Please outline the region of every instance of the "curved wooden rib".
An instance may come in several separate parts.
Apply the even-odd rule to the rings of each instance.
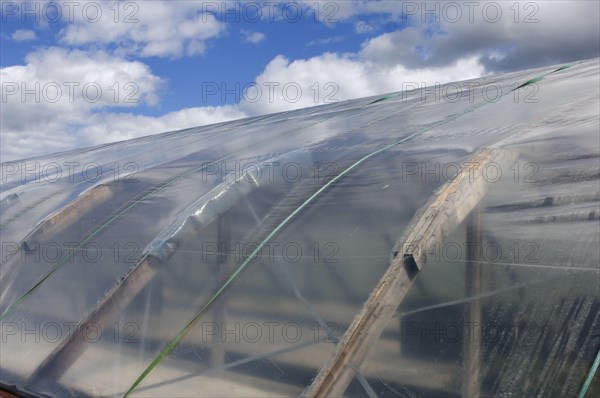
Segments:
[[[482,172],[483,168],[492,161],[502,166],[510,164],[516,156],[512,153],[504,150],[487,148],[480,151],[471,157],[468,164],[471,170],[442,187],[436,194],[413,218],[402,238],[397,242],[392,262],[360,312],[355,318],[331,357],[321,369],[311,385],[304,391],[303,396],[308,397],[342,396],[363,361],[412,285],[412,281],[427,261],[426,253],[438,243],[443,242],[446,238],[472,211],[476,207],[490,187],[490,182],[486,181]]]

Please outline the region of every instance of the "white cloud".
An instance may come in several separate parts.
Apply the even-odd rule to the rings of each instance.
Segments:
[[[128,60],[132,56],[178,57],[204,54],[210,40],[224,33],[227,25],[201,10],[198,2],[157,2],[139,2],[138,23],[127,24],[108,18],[94,24],[81,20],[65,27],[60,34],[61,43],[80,50],[53,48],[37,51],[27,56],[25,65],[1,68],[2,91],[1,150],[2,160],[6,160],[135,137],[143,135],[234,119],[246,116],[282,111],[401,90],[404,83],[441,83],[472,78],[494,71],[512,70],[598,56],[600,38],[597,33],[599,2],[536,2],[538,23],[523,23],[532,10],[521,7],[518,22],[509,7],[514,3],[501,3],[504,17],[494,24],[477,15],[474,21],[464,18],[454,24],[443,19],[437,23],[422,23],[415,14],[406,28],[368,38],[357,52],[343,54],[327,52],[310,58],[291,60],[282,55],[274,57],[255,80],[261,92],[256,101],[245,100],[237,105],[189,108],[156,117],[114,112],[115,107],[133,111],[139,103],[125,101],[127,95],[137,90],[132,98],[151,106],[156,105],[163,81],[142,62]],[[347,1],[334,3],[324,0],[319,4],[321,21],[330,18],[352,22],[357,32],[370,33],[370,27],[382,25],[371,20],[359,21],[358,17],[373,14],[386,14],[389,20],[400,17],[400,1]],[[102,91],[102,97],[96,102],[86,101],[82,87],[95,82]],[[62,95],[56,103],[46,99],[53,91],[44,91],[43,87],[53,87],[53,82],[62,87]],[[21,97],[22,83],[30,90],[35,83],[40,83],[40,102],[31,94]],[[249,43],[264,41],[264,33],[242,30]],[[78,83],[72,102],[65,84]],[[325,44],[336,37],[317,40],[313,44]],[[307,7],[315,8],[315,0],[307,0]],[[423,2],[403,2],[421,6]],[[107,16],[113,16],[112,10],[106,10]],[[118,88],[118,100],[113,99]],[[136,85],[124,87],[130,82]]]
[[[244,37],[243,41],[249,43],[256,44],[261,42],[265,40],[266,39],[266,35],[264,33],[260,32],[253,32],[245,30],[241,30],[241,32],[244,36]]]
[[[69,50],[54,47],[34,52],[26,56],[26,64],[0,68],[2,115],[0,120],[2,160],[44,152],[48,152],[90,144],[90,138],[79,136],[80,127],[93,122],[92,115],[105,112],[107,108],[132,108],[142,104],[153,106],[158,103],[158,92],[164,81],[152,73],[148,66],[138,61],[130,61],[109,55],[104,52],[85,52],[78,50]]]
[[[324,45],[334,44],[340,42],[344,40],[344,36],[339,35],[339,36],[328,37],[316,40],[311,41],[306,44],[307,46]]]
[[[102,7],[102,17],[92,24],[83,12],[75,13],[74,21],[60,31],[60,42],[65,45],[74,46],[102,46],[107,47],[112,44],[118,47],[117,53],[121,55],[135,55],[143,57],[180,57],[186,55],[190,56],[204,53],[207,40],[218,37],[226,30],[226,24],[217,20],[214,15],[206,12],[206,7],[202,2],[190,1],[151,1],[146,2],[132,2],[122,3],[102,2],[94,4]]]
[[[377,55],[384,63],[402,65],[410,69],[447,66],[460,60],[476,56],[488,72],[502,72],[530,68],[544,65],[596,57],[600,54],[600,36],[597,29],[600,24],[600,4],[597,0],[559,1],[552,0],[509,2],[452,2],[424,1],[404,2],[392,0],[373,1],[353,0],[344,1],[316,0],[302,0],[307,8],[330,9],[337,20],[353,22],[357,33],[367,33],[371,27],[378,26],[383,20],[387,23],[408,24],[408,28],[395,31],[374,38],[369,50],[373,59]],[[375,24],[372,19],[383,19]]]
[[[262,93],[258,102],[245,101],[241,105],[244,110],[251,114],[259,114],[283,111],[317,105],[326,101],[340,100],[367,95],[371,92],[366,74],[365,65],[358,61],[332,53],[326,53],[319,56],[304,60],[290,61],[283,56],[276,56],[255,80]]]
[[[132,61],[100,51],[67,50],[56,46],[31,53],[27,56],[25,64],[0,68],[2,109],[0,145],[0,161],[6,161],[65,150],[138,137],[146,135],[220,122],[245,117],[245,113],[235,105],[187,108],[155,117],[114,111],[119,108],[133,110],[138,106],[144,104],[151,106],[157,105],[159,92],[165,82],[153,73],[147,65],[138,61]]]
[[[404,83],[424,83],[429,85],[475,78],[489,73],[516,70],[599,56],[600,38],[598,34],[600,3],[596,1],[560,2],[556,1],[524,2],[515,4],[506,2],[476,3],[472,12],[462,3],[458,3],[463,14],[458,20],[444,2],[352,1],[321,1],[305,0],[308,8],[333,9],[335,19],[351,21],[355,18],[372,14],[387,15],[387,21],[402,21],[402,11],[408,11],[407,6],[415,7],[406,27],[370,38],[362,44],[360,51],[346,54],[326,53],[306,59],[289,60],[281,55],[274,58],[255,80],[264,91],[259,101],[242,101],[241,108],[250,114],[267,113],[318,105],[328,100],[343,100],[401,90]],[[355,29],[365,31],[369,29],[366,22],[355,21]],[[278,85],[273,92],[273,99],[267,94],[267,88]],[[432,20],[431,10],[438,10],[437,21]]]
[[[79,130],[80,134],[92,145],[128,139],[159,133],[221,122],[246,117],[245,113],[241,112],[235,105],[215,106],[186,108],[157,117],[145,116],[141,115],[116,113],[102,113],[94,114],[89,122]]]
[[[354,25],[355,31],[360,34],[363,34],[370,33],[376,30],[376,28],[364,21],[356,21]]]
[[[16,42],[18,42],[31,41],[36,39],[36,33],[32,30],[22,29],[20,30],[16,30],[12,35],[12,39]]]
[[[65,112],[80,109],[97,109],[109,106],[122,107],[132,107],[142,103],[155,106],[158,100],[157,92],[163,81],[152,73],[148,66],[138,61],[131,61],[108,54],[102,51],[89,52],[78,50],[67,50],[56,46],[29,53],[26,58],[26,64],[1,68],[3,104],[7,106],[17,105],[16,109],[25,103],[34,103],[40,108],[48,109],[52,112]],[[32,90],[39,95],[27,94],[25,90]]]
[[[403,9],[403,2],[395,0],[382,0],[378,1],[364,0],[299,0],[308,10],[313,12],[317,10],[317,15],[320,21],[326,23],[336,23],[340,21],[346,21],[361,15],[376,14],[400,15]],[[404,2],[405,3],[416,3],[414,2]]]
[[[360,53],[341,54],[327,53],[312,58],[290,61],[281,55],[274,58],[256,79],[257,84],[263,90],[259,101],[243,101],[240,106],[246,112],[253,115],[297,109],[332,102],[357,98],[402,90],[407,83],[425,84],[430,85],[479,77],[484,74],[484,68],[474,56],[464,58],[444,67],[428,67],[413,69],[405,67],[401,64],[385,64],[370,56],[372,43],[367,43]],[[394,51],[394,47],[387,50]],[[274,88],[269,92],[270,87]]]
[[[62,115],[44,122],[37,120],[24,126],[12,128],[3,128],[1,139],[1,148],[0,157],[2,162],[71,149],[124,140],[169,131],[221,122],[246,117],[236,106],[226,105],[224,106],[187,108],[157,117],[138,115],[129,113],[99,112],[95,113],[85,112],[69,117]]]

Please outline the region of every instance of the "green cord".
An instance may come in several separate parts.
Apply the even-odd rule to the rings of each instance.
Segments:
[[[584,398],[591,383],[600,364],[600,349],[599,349],[594,362],[586,379],[578,396],[578,398]]]

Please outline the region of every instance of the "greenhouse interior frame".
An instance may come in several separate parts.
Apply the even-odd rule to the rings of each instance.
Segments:
[[[187,397],[208,396],[403,397],[556,396],[591,397],[600,395],[600,217],[599,58],[443,85],[438,92],[406,91],[188,129],[2,164],[0,204],[2,255],[0,266],[0,397]]]

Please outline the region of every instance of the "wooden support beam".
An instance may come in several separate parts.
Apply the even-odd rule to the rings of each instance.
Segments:
[[[355,369],[359,369],[370,349],[376,342],[388,322],[407,293],[420,269],[427,263],[427,251],[444,241],[447,237],[471,212],[481,200],[492,184],[484,179],[483,168],[492,161],[502,166],[510,164],[514,158],[513,153],[498,149],[487,148],[480,151],[469,159],[471,172],[462,174],[450,183],[444,185],[424,207],[415,216],[398,242],[394,251],[395,257],[360,312],[355,318],[331,357],[321,369],[311,385],[304,391],[303,396],[308,397],[342,396],[355,374]]]
[[[467,261],[465,265],[465,296],[473,298],[467,305],[464,320],[466,328],[470,333],[463,334],[463,377],[462,396],[466,398],[476,397],[480,397],[480,388],[481,344],[482,340],[481,323],[481,303],[478,297],[481,293],[481,252],[482,248],[481,225],[481,206],[477,206],[467,220],[466,244],[467,250]]]
[[[7,391],[1,390],[0,388],[0,398],[19,398],[18,396],[11,393]]]
[[[59,379],[83,353],[89,345],[85,338],[84,330],[92,325],[103,327],[110,318],[127,307],[130,303],[154,277],[159,266],[163,261],[155,255],[145,253],[137,263],[126,272],[100,300],[95,307],[84,316],[65,338],[64,337],[54,350],[44,361],[29,378],[28,384],[33,385],[43,379]],[[193,238],[202,228],[196,224],[193,228],[189,228],[183,236],[179,237],[181,240]],[[210,220],[204,220],[203,227],[209,224],[230,208],[224,208],[216,212]],[[235,202],[235,196],[231,196],[230,201],[224,202],[231,207]],[[171,250],[167,257],[173,254]],[[197,220],[191,223],[198,224]],[[232,195],[236,195],[235,191]]]
[[[121,311],[130,303],[155,275],[159,261],[152,256],[146,255],[135,265],[111,288],[91,311],[72,329],[70,334],[60,342],[54,350],[29,378],[28,385],[33,385],[41,379],[59,379],[83,353],[89,344],[85,337],[87,335],[84,331],[93,324],[97,326],[104,326],[111,316]]]
[[[600,192],[594,193],[579,193],[564,195],[556,195],[532,200],[492,206],[485,208],[486,212],[503,212],[525,210],[535,209],[536,208],[576,204],[594,202],[600,202]]]
[[[600,220],[600,210],[596,207],[595,209],[591,209],[574,212],[557,214],[553,214],[541,216],[534,217],[529,219],[522,220],[522,223],[568,223],[573,222],[594,221]]]
[[[67,228],[78,221],[82,215],[89,211],[100,203],[109,200],[113,195],[111,188],[105,184],[100,184],[83,193],[67,205],[51,215],[41,223],[22,240],[26,243],[33,241],[38,241],[53,234],[55,234]]]

